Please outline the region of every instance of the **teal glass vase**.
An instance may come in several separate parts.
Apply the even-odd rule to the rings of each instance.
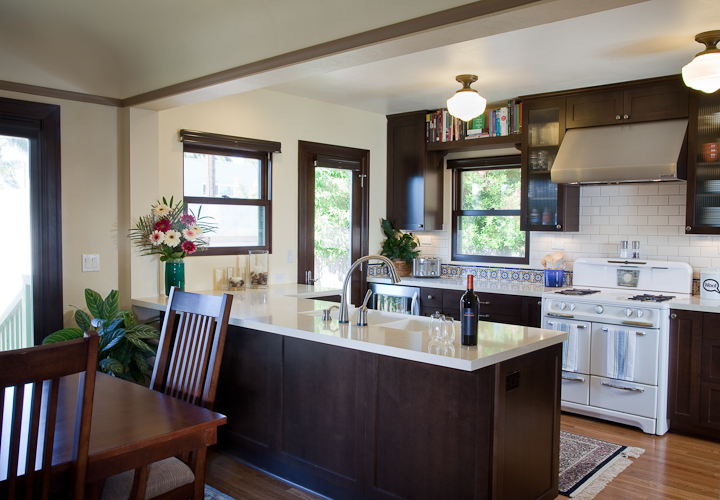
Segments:
[[[171,286],[175,286],[179,290],[184,291],[185,284],[184,261],[180,259],[168,260],[165,264],[165,294],[169,295]]]

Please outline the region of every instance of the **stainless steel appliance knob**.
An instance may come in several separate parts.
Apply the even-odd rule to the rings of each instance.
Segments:
[[[627,317],[629,317],[631,316],[633,311],[630,309],[628,308],[624,310],[624,312]]]
[[[636,315],[638,318],[643,317],[644,313],[642,310],[637,310],[636,313]]]
[[[572,303],[570,305],[570,310],[573,311],[576,309],[576,304]]]
[[[594,309],[596,313],[601,314],[605,311],[604,310],[603,306],[599,305],[596,305]]]
[[[561,310],[565,310],[567,308],[567,304],[563,302],[563,303],[560,304],[560,308]]]

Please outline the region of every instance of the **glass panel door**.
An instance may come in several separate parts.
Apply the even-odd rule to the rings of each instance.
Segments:
[[[697,141],[695,183],[695,223],[695,227],[720,227],[720,94],[707,94],[700,92],[699,98],[697,132]]]
[[[314,225],[315,229],[314,248],[314,269],[317,286],[336,288],[341,287],[345,276],[351,264],[352,243],[351,239],[352,217],[352,170],[347,170],[317,166],[315,170],[315,206]]]
[[[30,140],[25,138],[0,135],[0,212],[9,217],[8,222],[11,244],[0,245],[0,266],[2,266],[2,286],[0,286],[0,351],[15,349],[33,346],[31,276],[32,262],[30,194]]]

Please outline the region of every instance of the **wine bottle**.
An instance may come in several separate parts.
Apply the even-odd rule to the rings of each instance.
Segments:
[[[467,290],[462,296],[460,300],[461,328],[461,341],[462,345],[471,346],[477,345],[478,337],[478,315],[479,301],[474,292],[472,275],[467,275]]]

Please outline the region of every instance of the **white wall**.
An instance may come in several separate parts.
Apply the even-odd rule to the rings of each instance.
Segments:
[[[370,150],[370,234],[369,247],[371,252],[379,250],[382,235],[379,228],[379,219],[385,216],[386,156],[386,116],[266,90],[258,90],[242,94],[159,112],[159,196],[182,198],[183,165],[182,146],[178,139],[178,130],[186,129],[282,142],[282,153],[273,155],[273,223],[272,240],[273,252],[270,258],[270,284],[277,273],[284,273],[286,282],[293,283],[297,281],[297,220],[298,140],[329,144]],[[212,289],[212,269],[236,265],[237,256],[205,256],[199,255],[186,259],[186,289],[192,291]],[[293,250],[293,263],[287,263],[287,250]]]
[[[4,91],[0,91],[1,97],[60,105],[61,127],[62,240],[64,322],[66,326],[75,326],[72,317],[74,310],[70,304],[85,308],[84,289],[90,288],[105,296],[113,289],[118,289],[118,240],[126,236],[118,231],[118,176],[119,172],[118,129],[119,110],[113,107],[55,99]],[[100,254],[100,272],[83,273],[81,269],[81,254]]]

